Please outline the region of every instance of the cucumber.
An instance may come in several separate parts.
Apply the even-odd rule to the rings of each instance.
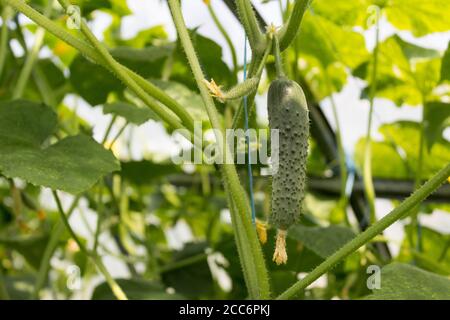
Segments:
[[[294,81],[281,77],[271,83],[268,94],[268,112],[270,129],[279,129],[279,140],[278,169],[272,177],[272,194],[270,224],[275,226],[278,230],[274,260],[277,264],[286,263],[287,259],[285,244],[286,230],[299,219],[306,186],[306,164],[308,152],[309,127],[310,123],[308,109],[305,96],[300,86]]]

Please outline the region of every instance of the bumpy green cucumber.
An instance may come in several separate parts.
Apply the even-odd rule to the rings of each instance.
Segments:
[[[277,246],[274,259],[278,264],[286,262],[287,258],[284,248],[286,230],[297,221],[300,216],[302,203],[304,198],[306,181],[306,164],[308,152],[309,124],[309,115],[305,96],[302,89],[297,83],[283,77],[275,80],[271,83],[268,94],[268,112],[270,129],[279,129],[278,169],[272,177],[272,195],[270,223],[278,229]]]

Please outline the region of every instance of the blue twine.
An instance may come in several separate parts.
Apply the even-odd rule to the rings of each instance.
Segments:
[[[254,197],[253,192],[253,181],[251,161],[251,157],[250,142],[248,129],[249,129],[248,105],[248,104],[248,97],[245,95],[243,100],[244,106],[245,120],[246,142],[248,154],[248,172],[249,188],[249,192],[251,207],[252,221],[254,225],[256,222],[256,214]],[[247,77],[247,37],[245,34],[244,49],[244,66],[243,64],[244,82]]]
[[[345,194],[347,198],[350,198],[353,189],[355,178],[356,168],[354,163],[352,159],[349,154],[346,154],[346,159],[347,173],[348,171],[345,190]]]

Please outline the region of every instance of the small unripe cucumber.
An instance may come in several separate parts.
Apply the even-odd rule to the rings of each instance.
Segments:
[[[306,100],[302,89],[297,83],[286,78],[282,77],[275,80],[271,83],[268,94],[268,106],[269,124],[271,129],[279,129],[279,134],[278,171],[272,176],[272,195],[270,223],[279,230],[279,236],[284,237],[287,229],[297,221],[300,216],[302,203],[304,198],[306,182],[306,164],[308,152],[309,124],[309,114]],[[279,240],[283,242],[284,238]],[[287,261],[281,261],[282,264]]]

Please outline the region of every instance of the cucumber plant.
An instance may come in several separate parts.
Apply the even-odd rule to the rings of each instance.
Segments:
[[[242,68],[230,34],[214,10],[214,1],[203,1],[232,54],[232,70],[221,59],[220,46],[187,27],[180,0],[170,0],[159,5],[168,5],[178,39],[172,43],[159,28],[150,29],[131,39],[122,39],[118,31],[122,18],[129,13],[127,6],[111,0],[89,3],[67,0],[1,0],[2,18],[0,52],[0,299],[15,298],[11,285],[18,265],[27,265],[26,274],[34,277],[33,298],[45,297],[45,291],[56,290],[47,283],[56,276],[65,283],[65,276],[51,261],[58,258],[72,259],[81,269],[81,276],[100,273],[106,282],[94,290],[92,298],[215,298],[294,299],[312,283],[350,255],[360,255],[361,266],[346,273],[345,284],[336,276],[334,289],[342,297],[366,280],[359,277],[366,263],[385,263],[370,246],[375,238],[392,224],[412,214],[414,228],[418,228],[419,205],[449,178],[448,143],[442,136],[449,114],[442,111],[448,104],[437,96],[450,79],[448,72],[450,48],[441,60],[441,53],[410,44],[395,36],[380,44],[377,31],[377,45],[371,58],[365,48],[359,29],[367,8],[355,15],[336,11],[346,9],[322,0],[310,11],[311,0],[280,1],[284,25],[262,27],[250,0],[225,1],[238,15],[252,51],[246,80],[237,82]],[[306,193],[325,184],[329,191],[337,184],[340,196],[346,196],[345,157],[341,140],[339,148],[340,175],[333,161],[324,161],[317,150],[333,141],[318,138],[317,103],[341,89],[349,72],[369,83],[370,110],[378,96],[398,101],[419,102],[427,106],[419,131],[420,148],[414,193],[378,222],[373,217],[367,229],[354,236],[349,219],[338,219],[344,226],[324,227],[303,207]],[[245,111],[249,112],[251,126],[263,125],[255,120],[256,94],[267,89],[268,129],[279,130],[278,154],[271,179],[254,171],[258,218],[253,222],[247,187],[242,180],[243,167],[234,164],[202,165],[192,174],[185,173],[180,166],[149,160],[135,161],[123,156],[118,162],[113,152],[116,140],[125,140],[131,156],[135,136],[132,129],[151,119],[162,123],[168,131],[176,130],[195,145],[197,134],[193,120],[201,117],[203,125],[213,128],[220,154],[230,159],[233,150],[219,138],[229,129],[242,129]],[[104,113],[112,115],[100,144],[93,139],[93,128],[65,106],[63,97],[74,93],[93,105],[102,104]],[[417,265],[440,274],[447,274],[448,243],[431,259],[426,253],[428,243],[419,239],[419,235],[407,229],[410,245],[402,247],[402,258],[413,256]],[[415,166],[413,152],[396,129],[406,128],[411,139],[414,126],[408,123],[382,128],[387,141],[375,142],[367,138],[366,147],[402,162],[397,149],[403,149],[408,157],[408,171]],[[385,1],[377,1],[391,23],[402,30],[408,26],[415,35],[447,31],[449,18],[440,19],[435,25],[419,14],[407,23],[397,21],[398,9]],[[179,250],[168,247],[165,232],[179,221],[187,223],[198,241]],[[232,276],[233,286],[230,292],[219,291],[208,266],[216,255],[210,253],[221,253],[232,265],[217,263]],[[104,42],[97,39],[87,20],[93,10],[102,10],[106,2],[114,23],[105,31]],[[123,261],[132,279],[115,279],[101,257],[109,253]],[[374,204],[372,172],[365,172],[366,181],[351,186],[360,196],[368,192],[372,214]],[[79,29],[69,30],[62,24],[72,12],[72,5],[81,5]],[[34,27],[24,26],[19,14],[27,17],[38,26],[34,45],[29,49],[23,31],[34,32]],[[76,216],[82,219],[93,242],[81,238],[69,217]],[[298,282],[292,275],[304,271],[303,256],[319,263]],[[448,5],[424,4],[420,12],[450,12]],[[53,208],[44,208],[41,186],[49,188],[55,204]],[[371,153],[366,151],[362,161],[367,171],[377,170]],[[83,214],[85,206],[98,215],[94,229]],[[102,240],[107,231],[120,250],[114,253]],[[230,211],[231,227],[219,218],[218,211],[226,207]],[[69,209],[65,208],[62,192],[75,194]],[[345,236],[328,237],[327,231],[343,228]],[[52,50],[52,60],[39,55],[44,45]],[[322,177],[309,183],[306,176],[321,170]],[[425,228],[431,242],[442,237]],[[292,279],[290,286],[279,285],[280,274],[282,279]],[[21,47],[25,57],[17,56],[17,46]],[[310,116],[314,123],[310,140]],[[65,288],[57,293],[70,296]],[[11,251],[23,255],[22,261]],[[387,90],[398,85],[402,90]],[[249,109],[244,110],[244,97]]]

